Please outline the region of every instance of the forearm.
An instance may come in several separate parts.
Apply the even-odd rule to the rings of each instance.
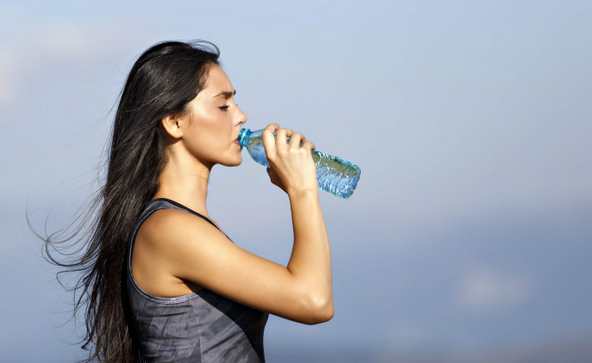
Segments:
[[[295,196],[290,196],[294,235],[294,244],[292,254],[287,267],[291,273],[302,285],[311,299],[322,305],[332,305],[332,279],[330,249],[325,223],[318,197],[318,191],[301,193]]]

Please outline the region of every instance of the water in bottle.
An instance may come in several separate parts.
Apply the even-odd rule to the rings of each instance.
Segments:
[[[320,189],[328,192],[338,197],[346,199],[351,196],[357,185],[361,172],[360,168],[356,165],[350,162],[325,153],[313,150],[312,154],[316,167],[318,184]],[[261,135],[263,130],[252,131],[244,128],[240,131],[238,139],[241,147],[246,147],[252,158],[257,162],[267,167],[269,167],[262,141]]]

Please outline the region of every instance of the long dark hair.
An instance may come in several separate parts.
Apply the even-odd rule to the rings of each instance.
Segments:
[[[113,126],[106,181],[86,210],[70,227],[45,237],[44,254],[54,264],[81,274],[74,287],[74,314],[85,307],[86,333],[82,346],[91,350],[89,356],[84,362],[98,361],[108,363],[138,363],[137,346],[134,342],[128,309],[124,263],[127,243],[133,226],[145,205],[157,191],[159,174],[165,163],[165,154],[167,139],[160,123],[161,119],[169,114],[185,112],[187,104],[204,88],[209,68],[218,63],[219,51],[214,44],[201,41],[192,43],[166,42],[157,44],[141,55],[131,70],[121,95]],[[72,254],[65,251],[64,246],[71,246],[72,241],[82,252],[72,261]],[[70,261],[63,261],[63,257],[68,257]]]

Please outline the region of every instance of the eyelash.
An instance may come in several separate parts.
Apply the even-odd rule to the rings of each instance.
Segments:
[[[226,105],[218,108],[222,110],[222,111],[226,111],[230,106],[231,105]],[[238,104],[235,105],[238,106]]]

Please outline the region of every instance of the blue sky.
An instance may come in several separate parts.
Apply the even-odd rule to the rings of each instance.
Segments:
[[[93,2],[4,1],[0,6],[0,118],[3,128],[0,222],[0,283],[4,291],[0,304],[0,351],[10,362],[72,362],[82,353],[74,344],[76,325],[67,318],[71,297],[54,279],[55,270],[40,257],[40,243],[30,234],[24,218],[27,210],[35,227],[42,228],[46,217],[49,230],[64,226],[96,186],[117,98],[132,63],[148,46],[163,40],[209,39],[220,47],[223,65],[237,89],[237,101],[249,117],[248,126],[256,130],[274,121],[304,133],[319,149],[355,162],[363,169],[360,185],[349,201],[326,195],[321,196],[333,249],[336,317],[329,323],[311,327],[273,318],[267,327],[266,344],[269,361],[340,361],[389,362],[399,358],[408,361],[524,361],[546,349],[547,355],[567,350],[590,361],[592,354],[582,343],[592,339],[592,268],[588,260],[592,253],[592,80],[592,3],[573,1],[333,1],[200,3],[195,1]],[[269,183],[266,173],[245,154],[243,166],[231,169],[215,168],[211,179],[210,214],[236,242],[256,253],[282,263],[289,258],[291,231],[287,197]]]

